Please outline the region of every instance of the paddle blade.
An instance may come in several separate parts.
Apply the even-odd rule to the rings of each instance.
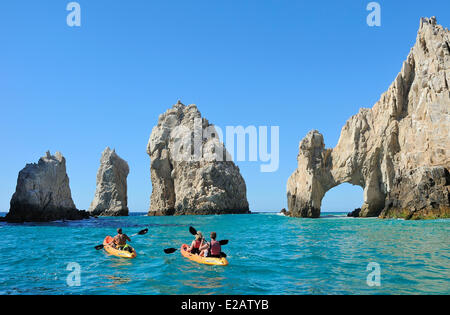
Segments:
[[[167,254],[171,254],[175,252],[176,251],[178,250],[175,248],[167,248],[169,249],[164,249],[164,252]]]
[[[220,245],[226,245],[230,242],[227,240],[223,240],[219,241]]]
[[[196,235],[197,234],[197,230],[191,226],[189,229],[189,230],[192,235]]]
[[[221,252],[221,257],[225,258],[228,256],[223,252]]]
[[[143,235],[147,233],[148,232],[148,228],[147,228],[143,230],[142,230],[136,234],[140,235]]]
[[[104,245],[99,245],[95,246],[96,251],[97,250],[100,250],[104,248]]]

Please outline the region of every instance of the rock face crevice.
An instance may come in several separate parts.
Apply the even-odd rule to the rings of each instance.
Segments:
[[[287,195],[290,215],[315,218],[320,216],[321,201],[327,191],[342,183],[349,183],[360,186],[364,189],[364,201],[359,216],[366,217],[379,216],[383,218],[398,217],[413,219],[443,217],[450,217],[449,186],[448,176],[450,165],[450,115],[450,94],[447,81],[450,76],[450,53],[448,49],[450,41],[450,32],[439,25],[434,17],[421,20],[416,42],[396,79],[372,109],[361,109],[359,113],[348,120],[342,130],[338,144],[334,149],[326,149],[322,135],[317,131],[311,131],[300,143],[297,169],[288,180]]]
[[[97,175],[97,186],[94,199],[91,204],[89,211],[92,215],[99,216],[128,216],[129,212],[127,201],[127,177],[129,173],[129,167],[126,161],[125,161],[117,155],[116,151],[107,147],[103,152],[100,161],[100,166]]]
[[[41,158],[37,164],[28,164],[19,173],[16,189],[10,203],[10,210],[4,220],[11,222],[27,222],[52,221],[65,219],[68,220],[76,220],[88,218],[89,214],[85,211],[78,211],[72,199],[69,184],[69,179],[66,172],[66,160],[59,151],[52,155],[48,151],[45,156]]]
[[[231,160],[213,125],[203,118],[195,105],[186,106],[178,102],[164,114],[160,115],[157,126],[153,128],[147,148],[148,153],[151,159],[151,169],[152,191],[149,215],[169,215],[245,213],[249,213],[249,207],[246,196],[246,184],[238,168]]]

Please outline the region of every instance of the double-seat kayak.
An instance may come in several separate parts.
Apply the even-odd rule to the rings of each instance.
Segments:
[[[128,248],[132,249],[130,250],[132,251],[126,250],[121,250],[114,247],[112,245],[113,238],[111,236],[107,236],[104,240],[103,242],[104,248],[108,253],[114,256],[123,258],[127,258],[131,259],[136,257],[137,255],[136,251],[132,247],[128,245]]]
[[[214,265],[227,266],[228,262],[226,258],[224,257],[219,258],[211,257],[205,257],[188,252],[189,247],[187,244],[183,244],[180,250],[182,255],[186,258],[195,262],[202,264],[210,265]]]

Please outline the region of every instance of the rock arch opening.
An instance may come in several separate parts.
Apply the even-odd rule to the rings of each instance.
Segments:
[[[325,195],[322,200],[321,213],[334,212],[352,212],[356,209],[361,208],[364,202],[364,191],[362,187],[348,183],[344,183],[330,189]]]

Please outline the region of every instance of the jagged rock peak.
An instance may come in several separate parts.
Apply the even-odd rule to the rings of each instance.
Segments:
[[[206,119],[202,117],[196,105],[185,106],[180,101],[159,117],[158,123],[153,129],[147,147],[147,152],[151,159],[151,178],[153,188],[151,198],[149,215],[247,213],[249,212],[246,194],[246,186],[238,168],[231,160],[224,146],[220,141],[217,131]]]
[[[112,151],[108,146],[103,152],[100,161],[100,166],[97,175],[97,186],[95,195],[89,210],[92,215],[101,216],[127,216],[129,213],[127,202],[127,177],[129,173],[129,168],[128,163],[118,156],[114,148]]]
[[[440,26],[437,24],[437,20],[435,16],[434,16],[430,18],[424,17],[423,16],[420,20],[420,26],[419,30],[421,30],[428,25],[433,26]]]

